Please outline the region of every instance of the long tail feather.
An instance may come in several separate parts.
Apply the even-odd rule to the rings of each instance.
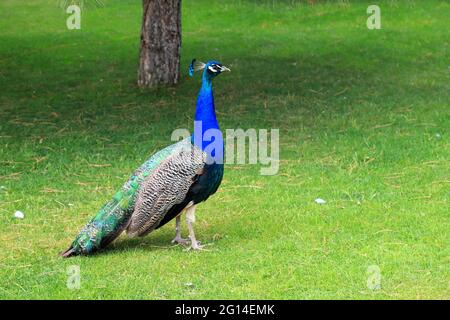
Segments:
[[[113,198],[102,207],[91,221],[85,225],[72,243],[70,247],[60,255],[66,257],[77,255],[86,255],[94,252],[106,246],[121,234],[128,224],[132,213],[132,209],[134,205],[134,200],[138,184],[135,182],[128,182],[121,191],[117,192]]]
[[[65,258],[66,258],[76,255],[74,249],[71,247],[68,248],[68,249],[60,253],[60,256],[64,257]]]
[[[129,223],[134,210],[137,192],[142,181],[178,146],[182,147],[188,144],[190,146],[191,136],[179,142],[171,145],[159,151],[152,156],[142,165],[137,169],[120,191],[115,194],[113,198],[102,207],[91,221],[85,225],[67,250],[61,253],[61,256],[66,257],[77,255],[87,255],[105,247],[116,238],[125,230]]]

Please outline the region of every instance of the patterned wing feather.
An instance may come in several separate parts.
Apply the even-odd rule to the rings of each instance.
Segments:
[[[164,160],[142,183],[137,195],[135,208],[128,227],[127,232],[130,237],[144,235],[157,228],[159,224],[169,210],[176,205],[181,203],[185,199],[189,189],[194,182],[197,175],[201,174],[205,163],[205,154],[198,148],[190,144],[185,144],[173,151],[171,155]]]

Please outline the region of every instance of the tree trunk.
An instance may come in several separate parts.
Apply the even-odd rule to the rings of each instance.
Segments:
[[[140,60],[140,64],[138,74],[138,85],[142,87],[154,87],[160,85],[175,84],[179,81],[180,65],[181,27],[181,0],[143,0],[143,17],[141,33]]]

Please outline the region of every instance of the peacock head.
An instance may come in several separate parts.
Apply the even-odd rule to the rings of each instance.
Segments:
[[[193,76],[195,71],[205,70],[203,72],[203,76],[207,78],[208,79],[212,79],[219,75],[220,74],[225,71],[231,71],[230,69],[223,65],[219,62],[214,60],[211,60],[206,63],[201,62],[196,60],[197,59],[193,59],[189,67],[189,74],[191,77]]]

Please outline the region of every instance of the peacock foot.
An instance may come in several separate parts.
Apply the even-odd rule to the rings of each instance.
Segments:
[[[184,245],[186,245],[190,243],[190,240],[188,239],[183,238],[176,236],[178,237],[176,237],[170,242],[172,243],[176,243]]]
[[[210,244],[201,245],[199,241],[196,241],[191,243],[190,247],[189,247],[185,250],[188,251],[192,249],[192,250],[203,251],[208,251],[208,250],[204,248],[208,245]]]

